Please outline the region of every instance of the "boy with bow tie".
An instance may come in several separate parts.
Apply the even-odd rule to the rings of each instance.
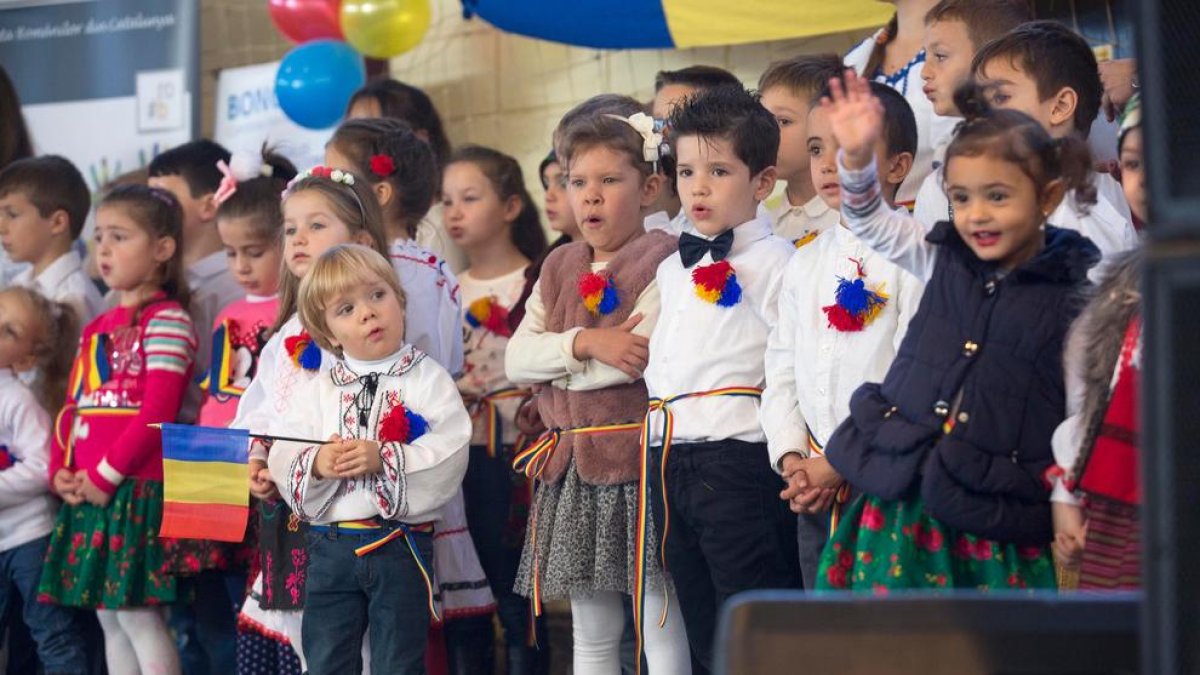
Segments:
[[[663,309],[650,340],[650,356],[645,378],[651,399],[645,434],[649,455],[644,469],[650,482],[649,509],[660,523],[667,570],[673,579],[695,661],[711,669],[713,633],[721,603],[733,594],[751,589],[799,587],[795,516],[778,496],[785,483],[770,467],[765,435],[758,419],[759,395],[764,384],[763,357],[769,332],[777,319],[776,300],[784,268],[795,248],[772,232],[771,218],[757,208],[773,189],[780,130],[772,116],[752,94],[735,85],[705,91],[675,108],[671,117],[679,196],[693,229],[680,236],[679,253],[662,261],[656,275]]]

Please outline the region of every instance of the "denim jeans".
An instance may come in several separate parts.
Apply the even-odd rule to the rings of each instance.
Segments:
[[[311,530],[307,535],[308,563],[302,639],[309,675],[328,675],[362,672],[361,653],[364,632],[369,629],[371,672],[401,675],[425,673],[424,655],[431,618],[426,582],[404,536],[398,537],[380,548],[361,557],[355,556],[355,549],[382,537],[387,532],[340,530],[333,525],[326,531]],[[415,548],[427,564],[432,564],[432,533],[414,533],[410,535]]]
[[[82,674],[87,673],[87,665],[82,643],[76,636],[78,631],[73,610],[62,606],[38,602],[36,590],[42,573],[44,556],[50,539],[46,536],[0,553],[0,637],[7,629],[5,620],[10,602],[21,603],[23,619],[36,643],[38,656],[47,675],[63,673]]]

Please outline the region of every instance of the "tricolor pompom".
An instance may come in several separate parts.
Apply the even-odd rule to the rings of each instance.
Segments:
[[[835,303],[822,308],[826,315],[830,327],[842,332],[860,332],[875,319],[885,306],[889,297],[882,292],[882,288],[868,288],[864,280],[866,276],[860,260],[852,259],[857,267],[857,278],[851,280],[840,276],[835,293]]]
[[[424,435],[428,430],[428,423],[422,416],[409,410],[403,404],[396,404],[388,413],[380,423],[379,438],[380,442],[397,442],[405,444],[410,443]]]
[[[692,272],[692,278],[696,294],[704,301],[724,307],[732,307],[740,301],[742,291],[732,266],[726,259],[713,264],[697,267]]]
[[[307,331],[303,331],[299,334],[285,339],[285,348],[292,361],[296,366],[305,370],[313,371],[319,369],[321,364],[321,350]]]
[[[15,464],[15,460],[7,446],[0,445],[0,470],[8,469]]]
[[[619,305],[619,299],[616,288],[610,276],[602,273],[587,272],[581,275],[578,281],[578,290],[585,306],[592,315],[607,315],[614,311]]]
[[[495,297],[481,297],[470,304],[466,313],[466,321],[473,328],[483,328],[497,335],[504,337],[511,337],[511,331],[508,324],[509,311],[498,303]]]

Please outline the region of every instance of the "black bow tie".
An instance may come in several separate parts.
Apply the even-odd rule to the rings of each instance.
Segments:
[[[712,262],[720,262],[728,256],[734,239],[734,230],[728,230],[711,240],[706,239],[687,233],[681,234],[679,241],[679,250],[684,267],[689,268],[693,266],[703,258],[706,252],[711,254]]]

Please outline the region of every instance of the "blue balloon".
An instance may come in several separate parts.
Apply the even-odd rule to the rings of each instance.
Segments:
[[[361,56],[345,42],[327,39],[308,42],[295,47],[283,58],[276,77],[275,92],[280,106],[288,117],[299,125],[311,129],[326,129],[340,121],[353,94],[365,83],[365,68]]]

